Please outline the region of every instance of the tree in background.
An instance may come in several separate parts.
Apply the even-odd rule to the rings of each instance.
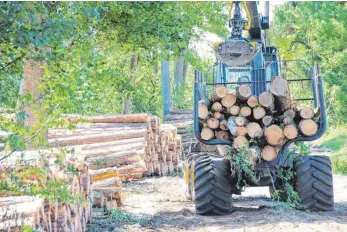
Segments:
[[[329,117],[331,122],[338,123],[346,123],[347,106],[347,78],[346,74],[347,62],[347,45],[345,41],[347,40],[347,2],[290,2],[282,5],[275,10],[274,19],[271,28],[271,42],[279,48],[281,56],[286,59],[302,59],[311,64],[317,62],[321,64],[322,68],[322,76],[325,82],[325,91]]]

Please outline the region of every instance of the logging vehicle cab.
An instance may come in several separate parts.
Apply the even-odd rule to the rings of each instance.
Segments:
[[[229,25],[231,32],[230,38],[215,47],[216,61],[206,72],[195,70],[194,103],[194,130],[198,143],[191,147],[191,152],[186,156],[185,171],[188,197],[195,201],[196,213],[205,215],[230,213],[232,209],[232,194],[240,194],[246,186],[269,186],[271,195],[283,201],[288,200],[288,183],[296,191],[300,199],[302,207],[311,210],[321,210],[325,211],[333,209],[333,195],[331,162],[329,157],[312,155],[300,156],[296,151],[289,148],[291,144],[302,141],[312,141],[322,136],[326,129],[326,112],[323,91],[323,85],[318,63],[312,66],[301,60],[280,60],[277,48],[266,44],[265,30],[269,28],[269,18],[258,13],[258,6],[256,2],[241,2],[233,1],[231,5]],[[283,180],[283,170],[289,170],[293,175]],[[244,31],[248,32],[248,37],[244,36]]]

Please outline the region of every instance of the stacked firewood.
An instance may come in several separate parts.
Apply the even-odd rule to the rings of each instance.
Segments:
[[[24,171],[28,168],[28,160],[32,167],[40,167],[46,171],[48,163],[48,171],[47,176],[39,178],[35,173],[25,175],[21,181],[26,184],[40,184],[42,189],[47,188],[48,183],[52,181],[63,181],[74,200],[64,203],[59,201],[54,198],[49,200],[38,196],[20,196],[16,195],[12,196],[11,190],[6,194],[3,189],[2,193],[5,197],[0,198],[0,231],[17,231],[25,225],[40,231],[86,231],[86,224],[90,221],[91,215],[91,206],[90,202],[91,192],[91,180],[88,171],[88,166],[84,163],[80,163],[73,158],[69,158],[62,161],[65,166],[73,167],[76,171],[72,172],[62,167],[56,162],[57,158],[48,158],[42,155],[51,152],[43,151],[29,151],[24,154],[20,153],[14,153],[12,159],[16,158],[17,160],[24,155],[27,160],[25,165],[18,164],[15,166],[9,162],[1,166],[1,171],[2,181],[6,181],[13,173],[20,173]]]
[[[168,127],[160,123],[160,118],[146,114],[135,114],[131,115],[107,115],[87,117],[70,117],[70,122],[75,125],[75,129],[69,130],[64,128],[54,129],[50,129],[48,135],[50,145],[57,148],[63,147],[75,150],[75,156],[82,160],[86,160],[90,168],[89,172],[92,176],[93,182],[92,186],[94,199],[94,206],[99,207],[113,207],[120,206],[122,202],[121,181],[139,179],[144,176],[155,175],[165,176],[171,171],[177,170],[180,162],[179,154],[181,147],[180,140],[176,137],[177,129],[172,126]]]
[[[177,128],[177,132],[181,137],[182,144],[182,148],[186,151],[187,151],[195,137],[193,129],[193,110],[187,109],[175,109],[173,108],[165,118],[165,123],[173,125]]]
[[[266,161],[270,161],[275,159],[286,141],[293,139],[300,135],[305,136],[312,136],[317,132],[318,128],[319,112],[309,107],[298,107],[293,104],[291,100],[288,81],[281,77],[274,77],[271,82],[268,91],[262,93],[258,96],[252,96],[252,91],[250,86],[246,84],[242,84],[236,88],[236,92],[229,92],[226,86],[221,85],[214,88],[210,99],[203,99],[199,101],[198,110],[198,114],[201,131],[201,139],[206,140],[216,139],[223,140],[230,140],[235,148],[251,145],[257,151],[255,156],[258,161],[262,159]]]

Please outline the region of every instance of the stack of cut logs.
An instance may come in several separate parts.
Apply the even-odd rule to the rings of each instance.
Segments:
[[[88,171],[88,166],[73,159],[67,159],[64,163],[70,165],[76,169],[77,173],[72,173],[63,169],[55,162],[55,158],[48,159],[41,155],[47,151],[28,151],[23,155],[31,158],[30,162],[35,161],[35,167],[49,163],[49,170],[48,174],[44,180],[38,178],[36,174],[32,174],[24,177],[25,184],[36,183],[42,184],[42,188],[46,188],[47,182],[51,180],[58,181],[64,181],[68,190],[70,190],[72,195],[78,199],[68,203],[63,203],[55,201],[52,202],[39,197],[29,196],[11,196],[11,191],[4,197],[0,198],[0,231],[16,231],[24,225],[29,226],[40,231],[86,231],[86,224],[90,221],[91,215],[91,206],[90,202],[91,192],[91,180]],[[13,166],[2,165],[0,173],[4,182],[11,173],[25,171],[27,164],[23,166],[19,165]],[[23,154],[17,153],[12,156],[20,158]],[[39,159],[34,157],[42,157]],[[45,167],[41,166],[42,170]]]
[[[187,151],[192,141],[195,137],[193,131],[193,110],[187,109],[171,109],[169,113],[165,118],[165,123],[173,125],[178,128],[177,129],[177,133],[181,136],[182,143],[182,147],[183,147],[185,151]]]
[[[177,131],[176,127],[160,123],[160,118],[146,114],[134,114],[132,115],[107,115],[87,117],[83,118],[79,117],[70,117],[69,120],[76,128],[72,130],[64,129],[50,129],[48,135],[50,145],[57,148],[64,147],[68,149],[73,148],[75,152],[75,156],[82,160],[86,160],[90,168],[89,172],[93,181],[92,188],[95,206],[103,206],[110,204],[112,208],[121,205],[121,181],[138,179],[144,176],[155,175],[163,176],[168,174],[168,172],[178,170],[180,161],[181,145],[180,139],[176,135]]]
[[[262,93],[258,96],[252,96],[252,91],[250,86],[246,84],[238,86],[235,93],[228,91],[227,87],[221,85],[214,88],[210,99],[203,99],[199,101],[198,110],[198,114],[201,130],[201,138],[205,140],[217,139],[222,140],[230,140],[235,148],[251,145],[256,150],[255,157],[259,163],[262,159],[266,161],[270,161],[274,160],[287,140],[295,139],[298,135],[311,136],[317,132],[320,112],[309,107],[297,107],[291,101],[288,81],[281,77],[273,77],[268,91]]]

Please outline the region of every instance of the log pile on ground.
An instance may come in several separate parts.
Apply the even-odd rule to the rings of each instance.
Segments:
[[[139,179],[144,176],[157,175],[162,176],[166,175],[170,172],[179,170],[180,163],[181,143],[180,139],[177,135],[177,128],[171,125],[161,124],[160,118],[146,114],[135,114],[131,115],[107,115],[87,117],[74,117],[69,119],[71,123],[75,124],[75,129],[71,130],[62,128],[56,129],[50,129],[48,135],[49,143],[52,147],[61,148],[59,147],[73,148],[75,152],[75,156],[87,162],[90,168],[89,172],[93,180],[92,186],[94,199],[94,206],[99,207],[113,207],[120,206],[122,201],[121,185],[121,181]]]
[[[199,101],[198,110],[199,123],[201,131],[201,138],[205,140],[217,139],[222,140],[230,140],[235,148],[246,146],[254,146],[258,147],[260,151],[259,156],[255,162],[267,161],[271,161],[275,159],[286,141],[297,138],[299,136],[312,136],[317,132],[318,128],[319,115],[318,111],[308,107],[299,107],[292,103],[288,84],[287,80],[281,77],[273,77],[268,91],[262,93],[258,96],[252,96],[252,91],[250,86],[246,84],[239,85],[235,92],[229,92],[226,86],[216,86],[209,99],[203,99]]]
[[[88,171],[88,167],[85,163],[81,163],[71,158],[61,161],[68,169],[63,167],[58,163],[56,158],[48,158],[41,155],[47,151],[30,151],[25,153],[26,158],[31,157],[30,164],[20,165],[5,164],[1,166],[1,180],[3,188],[0,192],[3,197],[0,198],[0,231],[19,231],[24,225],[29,226],[38,231],[86,231],[86,226],[91,218],[91,206],[90,202],[91,192],[91,180]],[[23,192],[28,187],[34,185],[34,190],[27,192],[32,194],[36,192],[43,197],[22,195],[13,192],[14,184],[19,188],[23,188]],[[8,189],[3,183],[12,183],[12,187]],[[24,154],[18,153],[13,156],[18,158]],[[16,176],[15,182],[10,178],[14,178]]]
[[[193,110],[185,109],[171,109],[169,113],[166,117],[164,122],[168,124],[174,125],[177,129],[177,134],[181,136],[182,146],[182,147],[186,152],[190,146],[194,138],[195,138],[193,128]],[[208,111],[207,107],[205,110]]]

